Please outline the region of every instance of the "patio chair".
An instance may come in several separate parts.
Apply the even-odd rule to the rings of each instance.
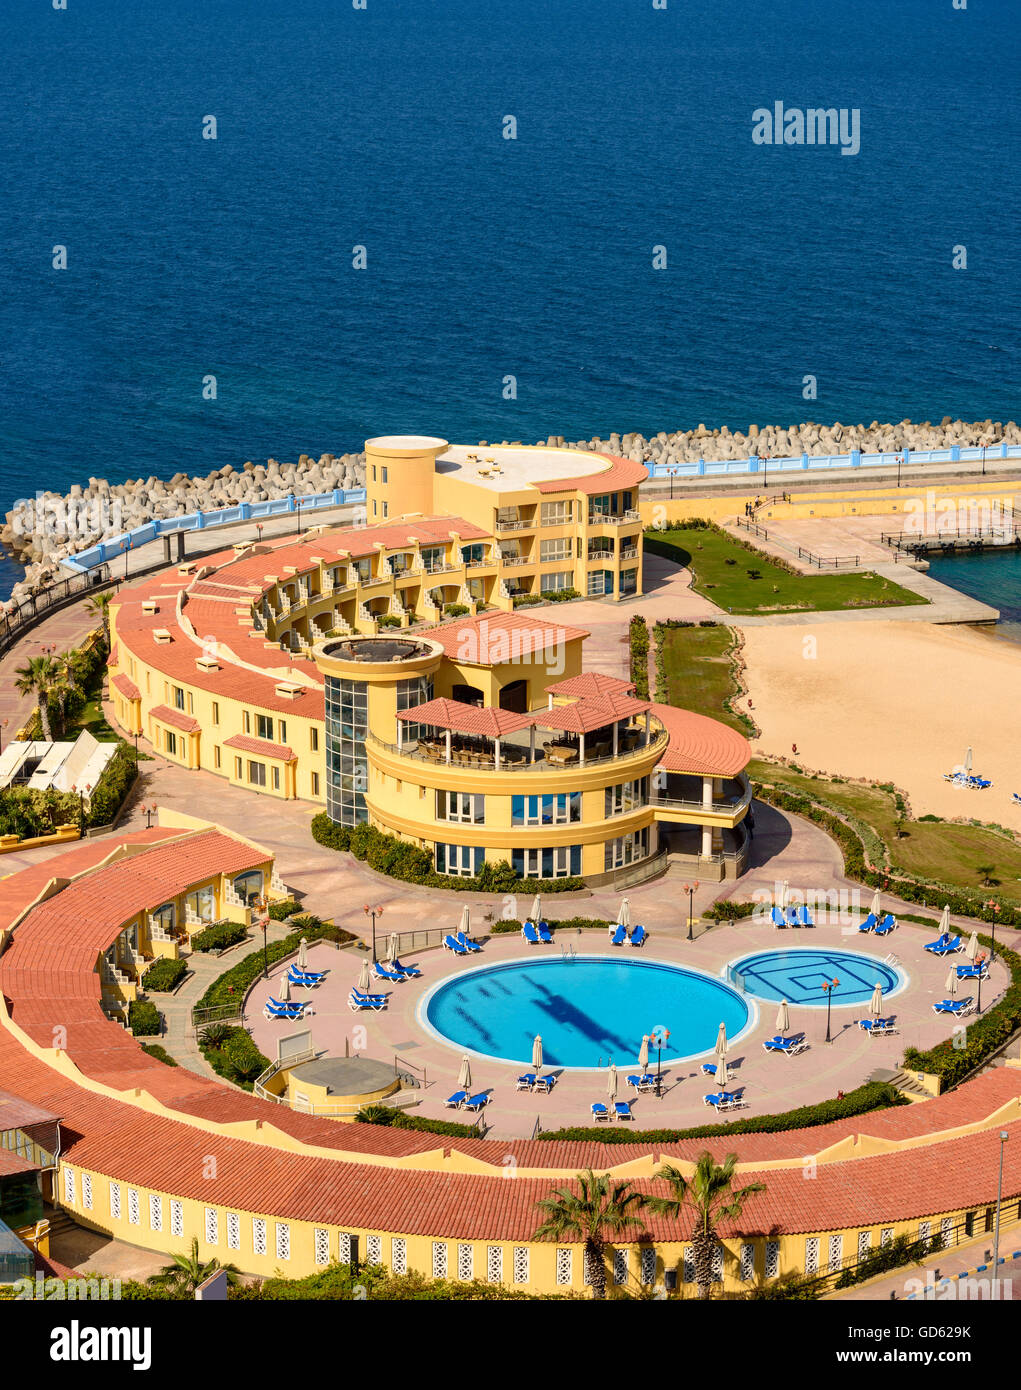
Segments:
[[[463,1108],[477,1112],[481,1110],[488,1102],[489,1096],[488,1092],[480,1092],[467,1099],[464,1103]]]
[[[614,1101],[614,1111],[615,1115],[618,1120],[633,1120],[630,1101]]]
[[[533,1073],[527,1073],[520,1076],[516,1079],[516,1090],[531,1090],[535,1085],[537,1076]]]
[[[471,938],[467,936],[464,932],[459,930],[456,934],[456,940],[471,953],[477,953],[482,951],[482,946]]]
[[[364,995],[353,988],[348,997],[348,1006],[351,1011],[356,1012],[365,1010],[380,1011],[386,1007],[387,996],[378,994]]]
[[[446,1099],[443,1103],[445,1107],[456,1108],[461,1108],[468,1100],[468,1092],[463,1089],[459,1089]]]
[[[647,939],[648,934],[643,924],[638,923],[631,931],[628,944],[638,947],[642,946]]]
[[[556,1080],[555,1076],[551,1074],[536,1076],[533,1090],[537,1093],[548,1093],[552,1090]]]
[[[421,969],[413,965],[406,965],[395,959],[392,963],[394,969],[402,971],[405,976],[409,978],[419,978],[423,975]]]
[[[973,964],[964,965],[956,967],[957,978],[962,980],[965,979],[982,979],[984,980],[988,978],[988,964],[984,959],[981,962],[977,961]]]
[[[304,971],[293,962],[289,967],[287,977],[291,983],[310,989],[318,986],[325,978],[325,972],[316,972]]]
[[[806,906],[802,905],[796,905],[790,911],[790,924],[796,927],[811,928],[815,925],[813,920],[810,915]]]
[[[874,929],[875,936],[886,936],[895,929],[897,924],[895,918],[892,913],[887,913],[877,925]]]
[[[786,928],[788,923],[782,911],[774,905],[771,910],[771,920],[773,925],[778,928]]]
[[[764,1049],[769,1053],[776,1053],[789,1056],[794,1056],[808,1048],[802,1034],[795,1037],[785,1039],[779,1036],[766,1040],[763,1044]]]
[[[469,953],[468,949],[459,943],[455,936],[451,934],[446,934],[443,939],[443,946],[458,956],[467,956]]]
[[[858,1026],[871,1037],[892,1035],[899,1032],[892,1017],[881,1019],[863,1019],[858,1021]]]
[[[619,924],[616,929],[611,938],[611,944],[615,946],[621,946],[627,939],[627,931],[623,924]]]
[[[864,920],[859,924],[858,929],[859,933],[867,933],[873,931],[877,925],[877,919],[874,913],[870,912]]]
[[[600,1102],[591,1103],[590,1107],[593,1120],[597,1123],[607,1122],[610,1118],[608,1109],[606,1105]]]
[[[382,962],[377,961],[373,963],[373,975],[378,979],[396,982],[404,982],[408,977],[404,972],[389,968]]]
[[[540,944],[540,937],[534,925],[531,921],[524,921],[522,928],[522,935],[529,944]]]
[[[924,944],[924,949],[938,956],[960,952],[963,948],[959,935],[952,936],[948,933],[944,933],[936,941]]]
[[[551,943],[553,938],[548,924],[545,920],[541,920],[536,926],[540,940],[543,944],[547,944]]]
[[[973,1011],[973,1002],[970,996],[964,999],[945,999],[932,1005],[935,1014],[947,1014],[960,1017]]]
[[[637,1092],[642,1093],[655,1089],[655,1079],[650,1073],[640,1074],[629,1074],[626,1078],[626,1083],[634,1088]]]
[[[277,1000],[271,997],[267,1000],[263,1010],[263,1016],[268,1019],[281,1018],[295,1020],[301,1020],[307,1007],[304,1003]]]

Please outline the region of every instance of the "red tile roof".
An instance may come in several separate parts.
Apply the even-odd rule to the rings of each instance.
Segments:
[[[201,729],[199,721],[183,712],[164,705],[153,706],[150,713],[153,718],[184,732],[195,732]]]
[[[570,697],[602,696],[612,692],[633,693],[635,689],[635,682],[597,672],[584,672],[579,675],[545,686],[547,693],[555,696]]]
[[[455,619],[428,631],[427,638],[441,643],[447,656],[467,664],[484,665],[517,659],[536,652],[554,649],[563,643],[588,637],[588,631],[516,612],[502,611]]]
[[[560,478],[538,481],[531,483],[539,492],[548,493],[572,490],[588,495],[596,495],[607,492],[636,487],[650,476],[645,465],[621,457],[605,454],[598,454],[593,456],[609,463],[610,467],[600,472],[573,478]]]
[[[594,696],[584,697],[569,704],[533,712],[532,717],[534,723],[540,727],[550,728],[579,733],[587,733],[628,718],[633,718],[643,714],[651,708],[651,703],[617,691]]]
[[[113,676],[111,683],[116,690],[126,698],[131,700],[140,699],[141,693],[138,686],[124,673],[119,673]]]
[[[269,740],[243,734],[233,736],[225,740],[222,746],[284,762],[289,762],[295,759],[296,755],[289,746],[273,742]]]
[[[481,707],[445,698],[437,698],[396,714],[399,720],[409,720],[439,728],[495,739],[531,726],[533,716],[491,707]]]
[[[734,776],[746,767],[751,757],[751,749],[747,740],[735,730],[717,720],[672,706],[655,703],[651,706],[652,713],[668,731],[669,744],[659,765],[666,770],[703,775]]]
[[[0,1177],[33,1171],[38,1171],[41,1165],[10,1150],[0,1149]]]

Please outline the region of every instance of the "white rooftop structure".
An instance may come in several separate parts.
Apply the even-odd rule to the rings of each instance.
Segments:
[[[454,445],[436,459],[437,473],[457,474],[465,481],[497,491],[508,491],[527,487],[532,484],[593,475],[611,469],[611,461],[604,456],[579,450],[553,447]]]
[[[99,743],[88,731],[82,731],[75,742],[29,741],[12,741],[0,754],[0,789],[20,785],[36,790],[54,789],[61,792],[94,788],[108,763],[116,751],[117,744],[113,742]]]

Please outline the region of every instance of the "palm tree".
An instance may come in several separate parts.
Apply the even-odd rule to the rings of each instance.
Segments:
[[[104,640],[109,648],[110,629],[109,624],[109,611],[112,594],[108,592],[103,592],[90,597],[85,606],[87,611],[90,615],[98,618],[102,625]]]
[[[200,1260],[198,1239],[193,1237],[188,1255],[173,1255],[171,1264],[163,1267],[158,1273],[149,1277],[147,1283],[175,1292],[193,1295],[200,1284],[213,1274],[221,1270],[225,1271],[229,1285],[238,1284],[239,1270],[232,1264],[223,1265],[216,1257],[205,1263]]]
[[[49,695],[56,689],[59,676],[53,659],[48,654],[30,658],[27,666],[16,669],[16,689],[22,695],[35,697],[38,705],[43,737],[48,741],[52,739],[48,708]]]
[[[73,653],[63,653],[53,658],[54,678],[52,693],[59,710],[60,736],[66,735],[68,724],[68,705],[74,699],[80,700],[82,694],[81,687],[73,659]]]
[[[577,1177],[578,1192],[565,1187],[555,1188],[552,1196],[536,1203],[545,1218],[535,1231],[535,1237],[557,1239],[572,1235],[581,1237],[588,1261],[594,1299],[604,1299],[606,1286],[605,1251],[607,1237],[633,1225],[645,1199],[642,1193],[632,1190],[629,1182],[611,1182],[608,1175],[596,1176],[591,1169]]]
[[[704,1151],[697,1160],[694,1173],[690,1179],[672,1165],[664,1165],[654,1176],[668,1183],[671,1189],[670,1196],[650,1196],[645,1200],[649,1209],[657,1214],[679,1219],[687,1206],[692,1209],[694,1220],[691,1240],[696,1280],[700,1299],[709,1299],[711,1290],[713,1253],[717,1244],[716,1226],[720,1221],[733,1220],[741,1215],[744,1201],[751,1194],[765,1190],[765,1184],[755,1183],[737,1189],[732,1185],[738,1156],[730,1152],[722,1164],[717,1164],[710,1151]]]

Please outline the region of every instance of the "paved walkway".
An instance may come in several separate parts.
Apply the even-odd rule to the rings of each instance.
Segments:
[[[19,694],[15,685],[17,669],[27,666],[29,660],[51,649],[62,652],[79,644],[90,631],[99,625],[99,619],[88,611],[84,600],[61,610],[44,620],[18,640],[0,659],[0,742],[7,743],[28,720],[37,707],[36,698]]]
[[[881,1279],[829,1295],[827,1301],[888,1301],[892,1299],[918,1301],[988,1301],[993,1297],[991,1259],[994,1237],[990,1231],[977,1241],[934,1254],[923,1263],[907,1265]],[[1021,1237],[1015,1224],[1014,1229],[1001,1229],[1000,1253],[995,1298],[1005,1301],[1021,1301]],[[961,1274],[968,1280],[962,1288]]]

